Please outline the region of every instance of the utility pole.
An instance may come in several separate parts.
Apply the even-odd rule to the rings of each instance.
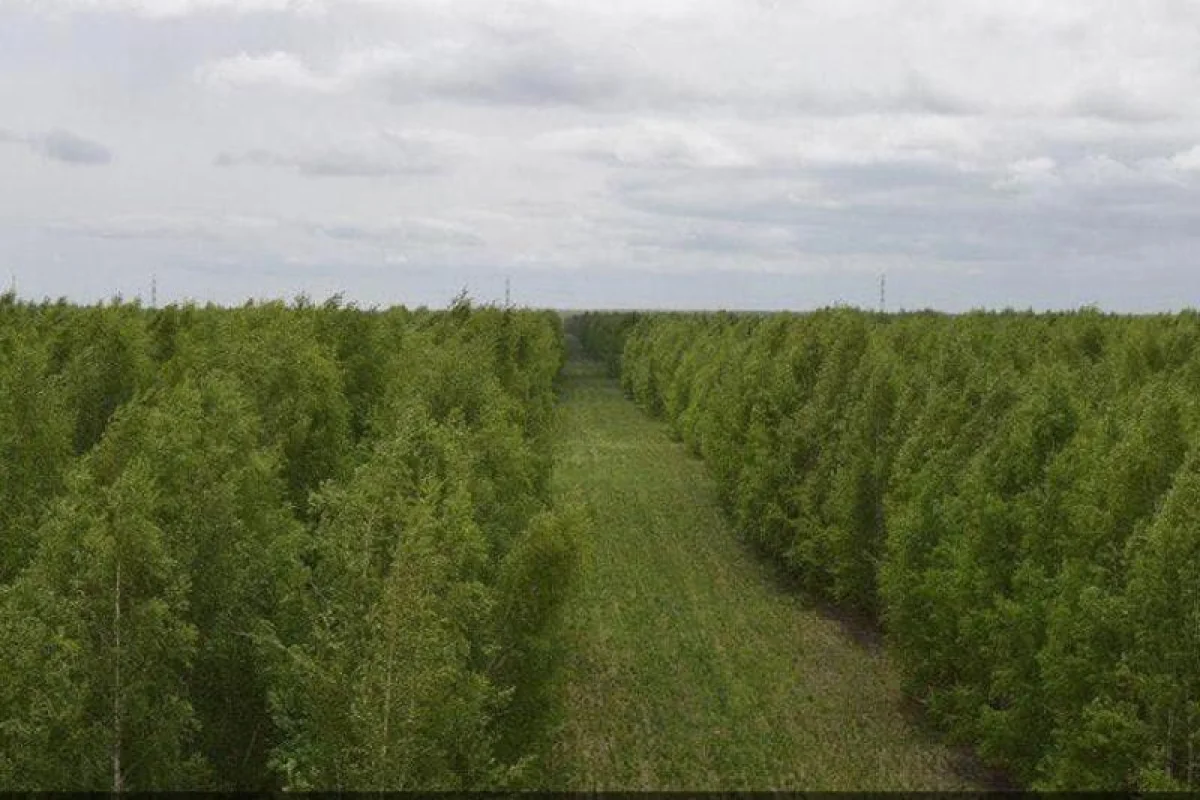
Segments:
[[[505,308],[507,309],[511,308],[511,290],[510,277],[506,276],[505,283]]]
[[[15,271],[10,271],[10,279],[9,292],[15,299],[17,292],[17,281]]]
[[[151,308],[157,308],[157,279],[156,275],[152,275],[151,298]]]
[[[879,313],[885,313],[886,309],[886,272],[882,272],[880,276]]]

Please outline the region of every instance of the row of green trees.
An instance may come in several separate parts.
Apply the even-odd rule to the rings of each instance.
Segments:
[[[459,789],[520,786],[536,779],[556,652],[546,633],[576,570],[580,512],[551,506],[548,485],[557,377],[566,354],[559,322],[551,315],[457,304],[448,311],[364,311],[336,302],[149,309],[119,302],[95,307],[20,303],[10,296],[0,299],[0,663],[0,789],[273,789],[310,790]]]
[[[913,695],[954,740],[973,743],[982,757],[1029,786],[1054,789],[1195,789],[1200,786],[1200,337],[1200,315],[1118,317],[1089,310],[1073,313],[873,314],[838,308],[805,315],[649,314],[632,327],[596,316],[576,324],[607,326],[582,339],[621,348],[623,387],[646,408],[665,417],[679,437],[711,466],[730,516],[747,540],[781,564],[812,593],[875,617],[882,624]]]
[[[566,327],[570,334],[577,337],[584,352],[604,362],[605,367],[610,377],[617,378],[621,375],[621,360],[625,341],[630,331],[642,316],[639,312],[585,312],[566,318]]]

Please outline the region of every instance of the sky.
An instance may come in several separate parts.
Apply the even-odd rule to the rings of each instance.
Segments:
[[[260,0],[0,0],[0,279],[26,297],[93,301],[113,297],[206,302],[341,295],[362,305],[444,306],[463,289],[477,301],[568,308],[806,309],[835,304],[878,308],[883,274],[887,309],[1100,308],[1117,311],[1171,310],[1200,305],[1200,3],[1195,0]]]

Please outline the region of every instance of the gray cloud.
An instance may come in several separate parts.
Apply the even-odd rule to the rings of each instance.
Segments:
[[[84,138],[65,130],[57,129],[35,138],[30,142],[35,148],[49,158],[70,164],[85,165],[107,164],[112,161],[113,153],[102,144]]]
[[[116,240],[125,239],[235,240],[241,238],[261,238],[265,233],[280,232],[305,237],[316,237],[338,241],[372,243],[407,243],[476,246],[484,242],[466,223],[436,217],[420,216],[398,217],[367,221],[352,221],[334,216],[326,219],[182,214],[159,214],[133,214],[102,216],[84,220],[57,220],[44,226],[52,233]]]
[[[537,106],[569,105],[592,106],[616,103],[630,86],[616,65],[587,54],[572,51],[567,43],[545,34],[526,39],[486,37],[468,47],[443,49],[409,69],[396,69],[384,78],[390,99],[397,102],[408,102],[440,96],[476,103],[494,103]]]
[[[636,235],[631,241],[685,252],[742,253],[749,257],[797,259],[805,255],[902,255],[932,263],[1039,263],[1050,269],[1079,258],[1118,257],[1141,259],[1149,243],[1200,241],[1200,181],[1178,180],[1178,171],[1165,173],[1166,160],[1125,164],[1108,157],[1091,157],[1060,165],[1048,159],[1020,163],[1003,179],[990,169],[963,170],[937,163],[901,163],[809,168],[782,172],[757,169],[681,176],[669,183],[636,177],[616,181],[613,188],[629,210],[667,221],[643,226],[652,232]],[[1176,160],[1189,164],[1190,151]]]
[[[1109,86],[1088,89],[1080,92],[1067,107],[1069,111],[1085,117],[1091,117],[1121,123],[1141,123],[1166,121],[1180,118],[1183,112],[1180,108],[1169,105],[1156,103],[1134,93],[1124,92]]]
[[[585,52],[547,31],[532,31],[520,37],[476,27],[467,31],[465,38],[446,37],[404,45],[392,44],[349,51],[321,67],[295,53],[280,51],[235,54],[200,66],[193,75],[197,83],[210,88],[228,90],[276,88],[322,94],[375,93],[400,106],[433,101],[445,101],[473,105],[503,105],[539,107],[569,106],[616,109],[621,107],[676,106],[686,101],[677,88],[665,84],[652,72],[635,68],[606,52]]]
[[[1,11],[6,5],[38,12],[55,19],[74,13],[131,14],[154,20],[165,20],[183,18],[193,15],[220,12],[240,15],[264,12],[279,12],[288,11],[317,13],[324,10],[324,4],[317,0],[6,0],[0,6]]]
[[[897,293],[910,305],[1069,304],[1082,300],[1171,305],[1200,286],[1193,260],[1200,223],[1200,5],[1172,0],[1133,3],[864,0],[822,3],[719,0],[509,0],[0,0],[0,108],[19,109],[0,132],[0,165],[10,192],[0,193],[0,246],[39,275],[65,275],[72,259],[116,277],[178,265],[202,294],[211,280],[249,292],[328,286],[405,299],[405,286],[468,279],[474,283],[524,269],[530,287],[567,305],[588,305],[588,290],[614,305],[770,304],[772,279],[807,299],[843,300],[881,269],[897,274]],[[30,152],[71,165],[112,161],[113,152],[137,154],[112,170],[39,169]],[[101,136],[104,146],[64,132],[31,136],[57,127]],[[61,292],[83,286],[64,276]]]
[[[215,166],[226,167],[240,166],[277,167],[291,169],[306,177],[378,177],[427,175],[447,171],[452,165],[454,156],[463,153],[463,138],[446,135],[402,133],[383,131],[347,144],[299,153],[283,153],[256,147],[242,152],[222,152],[214,160]]]
[[[113,159],[113,152],[104,145],[84,138],[67,130],[57,129],[48,132],[22,135],[10,130],[0,129],[0,142],[24,143],[33,151],[49,159],[72,165],[101,165],[110,163]]]
[[[519,35],[482,28],[469,30],[465,38],[447,38],[405,46],[389,45],[352,51],[320,69],[294,53],[276,51],[254,54],[245,52],[203,65],[194,74],[199,83],[212,87],[245,89],[271,87],[328,94],[376,91],[398,106],[440,100],[486,106],[575,107],[609,112],[626,111],[639,112],[723,107],[766,116],[797,114],[831,116],[887,112],[959,116],[978,113],[986,109],[986,99],[968,96],[937,83],[931,76],[908,66],[885,77],[845,82],[799,72],[783,81],[760,83],[757,75],[743,67],[729,74],[683,77],[645,57],[632,58],[628,50],[573,41],[540,29],[521,31]]]
[[[96,216],[92,218],[75,220],[56,220],[45,224],[45,230],[57,236],[81,237],[106,240],[148,240],[210,243],[234,238],[246,234],[258,234],[280,226],[280,220],[222,215],[208,215],[153,213],[138,213]]]
[[[463,225],[437,220],[410,219],[372,225],[341,223],[319,223],[308,226],[313,233],[333,240],[371,243],[398,246],[449,246],[471,248],[484,245],[484,239]]]
[[[572,155],[616,166],[665,168],[726,168],[751,166],[754,162],[753,157],[738,146],[697,126],[647,119],[616,126],[583,127],[557,131],[537,137],[532,143],[535,148]]]
[[[332,150],[303,155],[287,155],[260,149],[254,149],[239,153],[220,153],[214,161],[216,166],[227,167],[247,165],[262,167],[280,167],[293,169],[302,175],[312,177],[384,177],[402,175],[426,174],[439,171],[441,166],[432,162],[352,152]]]

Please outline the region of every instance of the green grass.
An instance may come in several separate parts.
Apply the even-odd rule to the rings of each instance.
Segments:
[[[855,643],[842,627],[776,586],[768,570],[735,539],[716,505],[714,487],[703,466],[623,396],[598,366],[574,363],[568,370],[555,492],[584,501],[593,517],[579,589],[564,617],[564,722],[556,737],[551,768],[561,785],[548,787],[574,790],[735,789],[977,789],[954,772],[955,755],[914,728],[904,717],[897,675],[883,654]]]

